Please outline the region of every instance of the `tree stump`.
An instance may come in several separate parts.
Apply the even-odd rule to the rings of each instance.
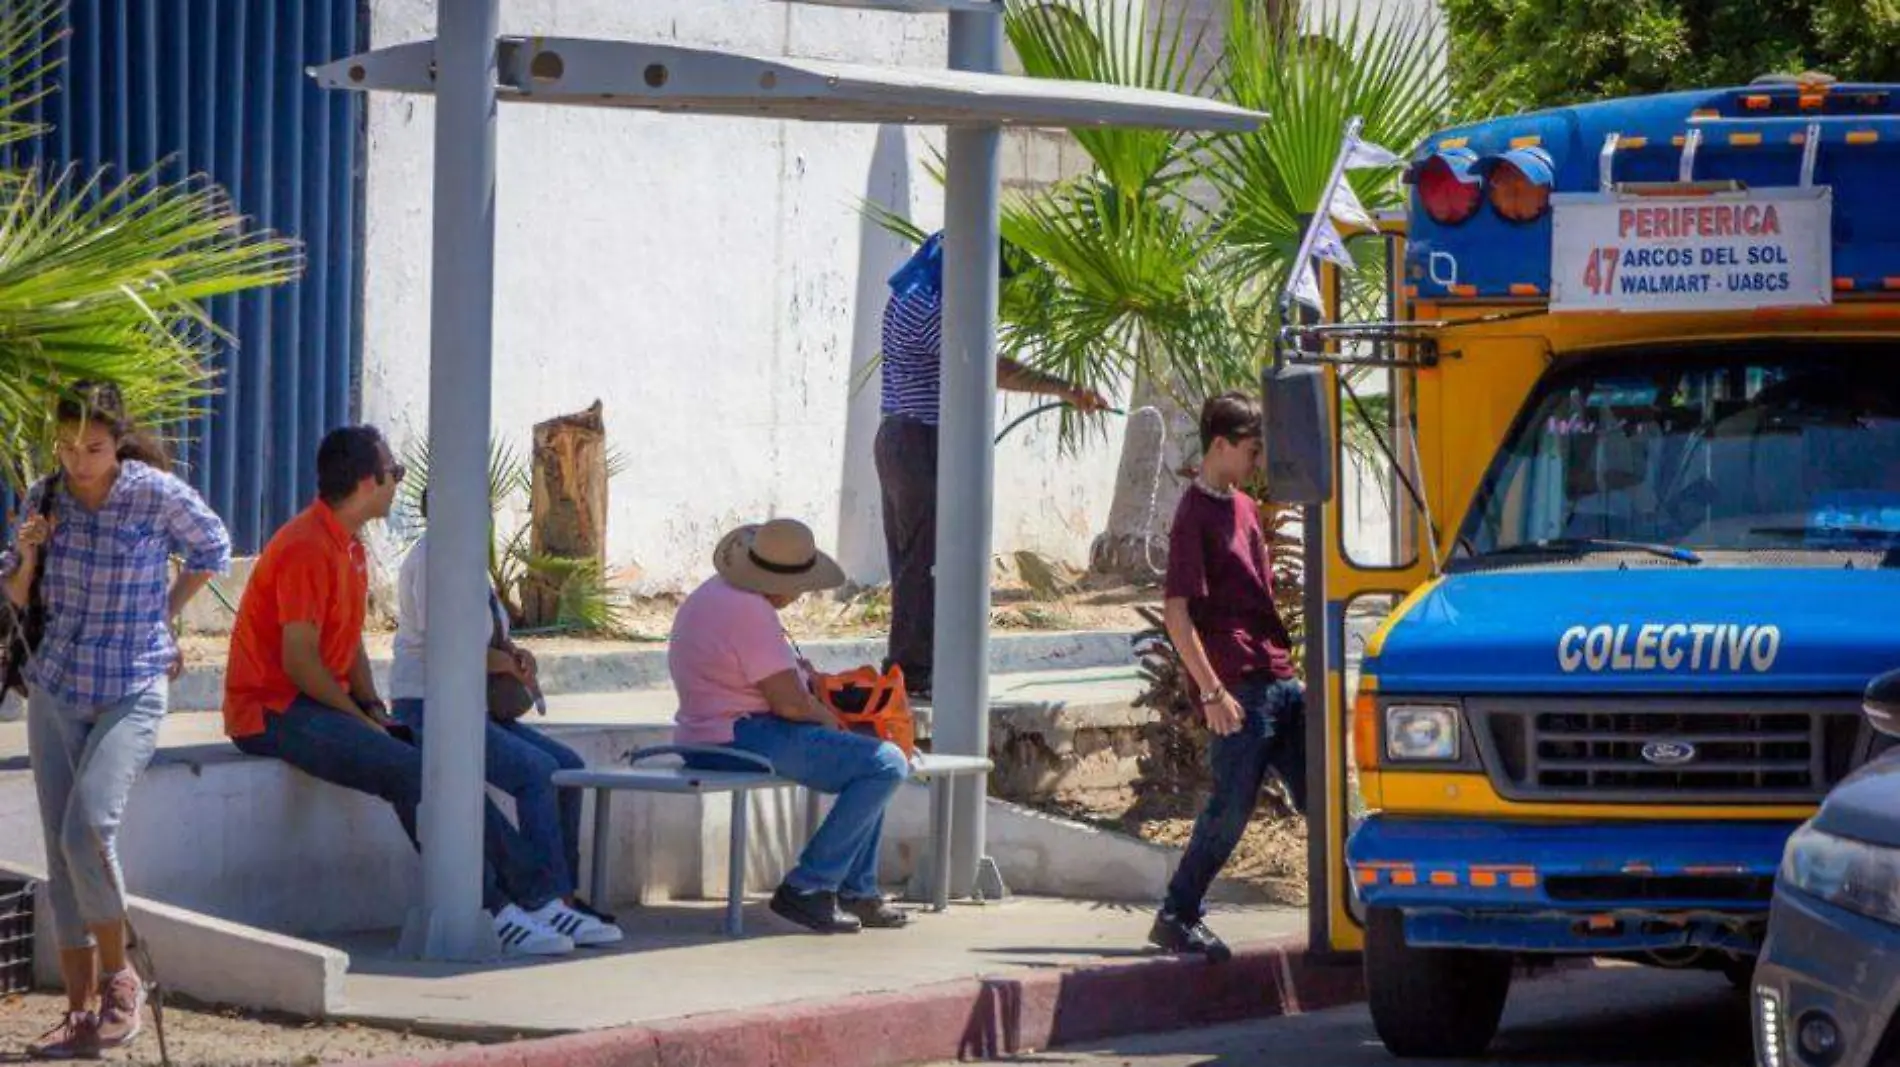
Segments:
[[[548,420],[534,426],[531,465],[531,510],[530,551],[533,556],[589,560],[604,569],[608,499],[607,449],[601,402],[597,400],[585,411]],[[561,588],[546,578],[531,572],[523,582],[522,608],[526,627],[553,625],[560,618]]]

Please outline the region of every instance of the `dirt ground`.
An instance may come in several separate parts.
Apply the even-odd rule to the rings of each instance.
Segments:
[[[233,1010],[204,1010],[168,1004],[164,1015],[170,1060],[178,1067],[247,1067],[254,1065],[310,1065],[422,1054],[455,1047],[459,1043],[350,1024],[309,1023],[285,1017],[269,1018]],[[24,1048],[57,1023],[66,1004],[63,995],[37,993],[7,996],[0,1003],[0,1063],[25,1062]],[[159,1043],[148,1012],[145,1032],[131,1047],[106,1054],[107,1062],[126,1064],[160,1064]]]

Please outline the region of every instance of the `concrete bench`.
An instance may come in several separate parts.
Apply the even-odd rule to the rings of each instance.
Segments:
[[[725,930],[731,936],[742,934],[749,818],[745,795],[756,790],[802,788],[789,778],[781,777],[767,759],[741,750],[718,746],[664,745],[640,749],[626,756],[626,767],[596,767],[558,771],[552,780],[557,787],[595,791],[590,890],[592,901],[604,906],[608,881],[607,859],[611,841],[611,794],[617,790],[688,795],[733,794],[729,842],[728,882]],[[958,776],[987,775],[994,766],[987,757],[920,754],[912,761],[911,781],[927,781],[931,787],[932,910],[946,909],[949,895],[952,806],[948,783]],[[756,768],[742,771],[698,770],[681,765],[639,766],[646,760],[667,756],[688,756],[696,754],[722,755]],[[820,794],[806,789],[807,833],[817,828],[820,814]]]

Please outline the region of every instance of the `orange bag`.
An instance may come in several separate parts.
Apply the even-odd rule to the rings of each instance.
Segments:
[[[838,674],[813,673],[814,694],[852,731],[896,744],[908,759],[916,753],[915,724],[901,667],[894,665],[882,676],[869,666]]]

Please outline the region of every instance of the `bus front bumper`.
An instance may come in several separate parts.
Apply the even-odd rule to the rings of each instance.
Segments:
[[[1407,943],[1422,947],[1463,947],[1512,951],[1604,954],[1697,948],[1753,953],[1758,947],[1783,849],[1797,823],[1693,821],[1605,823],[1519,823],[1489,820],[1428,819],[1375,815],[1357,827],[1346,850],[1356,896],[1367,906],[1395,908],[1405,915]]]

